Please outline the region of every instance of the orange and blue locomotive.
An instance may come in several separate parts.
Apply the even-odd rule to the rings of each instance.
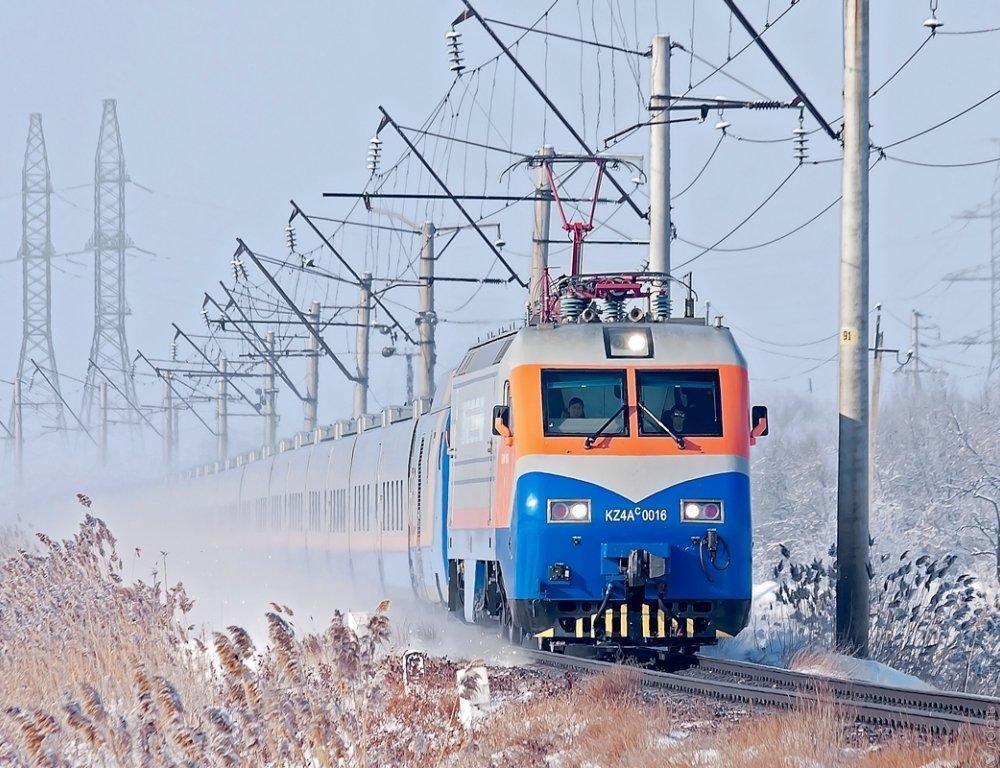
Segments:
[[[472,347],[441,387],[434,402],[344,422],[301,435],[275,453],[254,453],[190,474],[185,484],[200,499],[212,482],[212,506],[267,547],[280,545],[310,563],[313,578],[321,566],[384,590],[405,589],[425,600],[444,603],[469,622],[495,621],[509,637],[559,649],[582,646],[643,648],[659,654],[687,652],[744,628],[750,607],[752,542],[749,449],[755,438],[767,432],[766,409],[750,407],[747,365],[728,328],[692,317],[652,321],[642,312],[603,323],[593,314],[535,322]]]

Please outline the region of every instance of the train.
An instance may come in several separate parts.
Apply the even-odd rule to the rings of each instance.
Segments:
[[[511,641],[569,653],[640,650],[662,657],[689,654],[745,627],[751,603],[752,538],[749,457],[751,445],[768,431],[766,407],[750,405],[747,363],[727,326],[698,316],[653,320],[644,312],[607,323],[593,314],[530,324],[495,335],[469,348],[458,366],[443,377],[433,400],[334,423],[265,449],[186,471],[173,478],[173,502],[198,509],[259,542],[322,558],[349,579],[388,592],[406,590],[420,600],[443,605],[465,622],[490,624]]]

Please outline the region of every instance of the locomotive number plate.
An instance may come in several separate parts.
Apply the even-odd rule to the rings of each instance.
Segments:
[[[637,521],[646,522],[667,522],[669,519],[669,514],[667,510],[662,508],[614,508],[616,509],[605,509],[605,522],[633,522]]]

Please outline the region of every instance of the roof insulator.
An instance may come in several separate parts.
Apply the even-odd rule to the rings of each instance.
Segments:
[[[381,147],[382,141],[377,134],[371,138],[369,142],[369,147],[367,157],[367,167],[373,177],[379,170],[382,149]]]
[[[460,75],[465,68],[463,58],[461,47],[461,33],[452,28],[445,34],[446,42],[450,64],[450,70]]]

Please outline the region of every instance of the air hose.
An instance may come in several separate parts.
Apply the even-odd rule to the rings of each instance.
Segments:
[[[709,563],[717,571],[725,571],[731,564],[732,560],[730,548],[724,538],[719,535],[717,530],[713,528],[700,537],[692,539],[697,542],[700,566],[708,582],[714,582],[708,567]],[[720,565],[720,551],[724,553],[724,561]],[[706,562],[705,553],[707,549],[708,554],[708,565]]]

